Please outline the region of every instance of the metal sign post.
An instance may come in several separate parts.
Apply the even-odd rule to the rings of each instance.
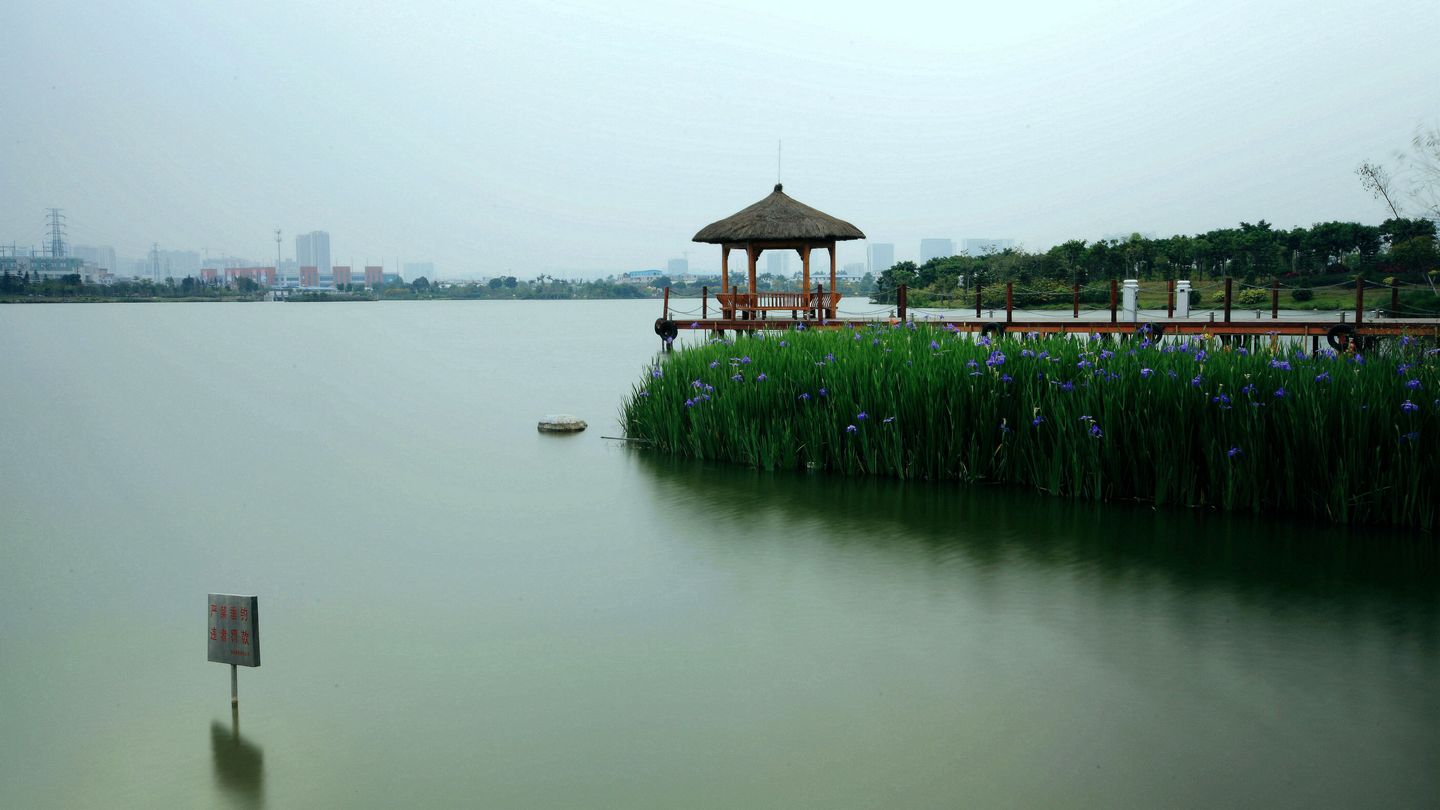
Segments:
[[[260,663],[258,608],[258,597],[226,594],[208,594],[208,660],[212,662],[227,663],[231,669],[232,706],[238,706],[238,666],[259,667]]]

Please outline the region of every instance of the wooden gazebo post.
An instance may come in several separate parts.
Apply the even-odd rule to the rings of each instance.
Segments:
[[[721,312],[722,318],[727,318],[733,317],[732,308],[725,306],[723,302],[729,299],[729,292],[730,290],[728,268],[728,257],[730,250],[729,245],[722,245],[722,270],[721,303]]]
[[[830,304],[835,300],[837,285],[836,248],[836,240],[829,240],[828,248],[830,267],[830,300],[826,302],[827,318],[832,319],[836,318],[836,311]]]
[[[810,258],[811,248],[808,244],[799,249],[802,260],[802,291],[805,296],[804,300],[806,303],[804,310],[808,315],[811,309],[809,303],[811,293],[810,280]]]
[[[747,243],[748,267],[748,290],[747,307],[751,307],[749,316],[752,320],[756,314],[753,308],[756,302],[757,288],[757,263],[759,255],[764,249],[757,249],[752,243]]]

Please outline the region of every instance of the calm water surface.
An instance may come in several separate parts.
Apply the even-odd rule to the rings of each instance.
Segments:
[[[653,302],[391,302],[386,303],[0,306],[0,807],[885,807],[1436,806],[1440,801],[1440,572],[1433,537],[1133,507],[1074,505],[1022,493],[750,471],[656,460],[612,440],[620,403],[655,351]],[[240,672],[241,711],[230,713],[228,668],[204,661],[204,595],[212,591],[260,594],[265,666]],[[537,435],[535,419],[555,411],[578,413],[593,426],[579,437]]]

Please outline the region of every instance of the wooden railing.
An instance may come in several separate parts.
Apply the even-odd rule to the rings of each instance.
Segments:
[[[841,296],[834,292],[765,291],[752,294],[747,292],[719,293],[716,297],[724,318],[747,317],[763,317],[763,313],[773,311],[790,311],[797,317],[820,318],[834,318]]]

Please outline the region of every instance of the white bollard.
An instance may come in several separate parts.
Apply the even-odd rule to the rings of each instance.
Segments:
[[[1138,279],[1124,279],[1122,287],[1122,310],[1124,319],[1133,323],[1138,320]]]
[[[1175,317],[1180,318],[1188,318],[1190,311],[1190,296],[1191,284],[1189,280],[1177,280],[1176,285]]]

